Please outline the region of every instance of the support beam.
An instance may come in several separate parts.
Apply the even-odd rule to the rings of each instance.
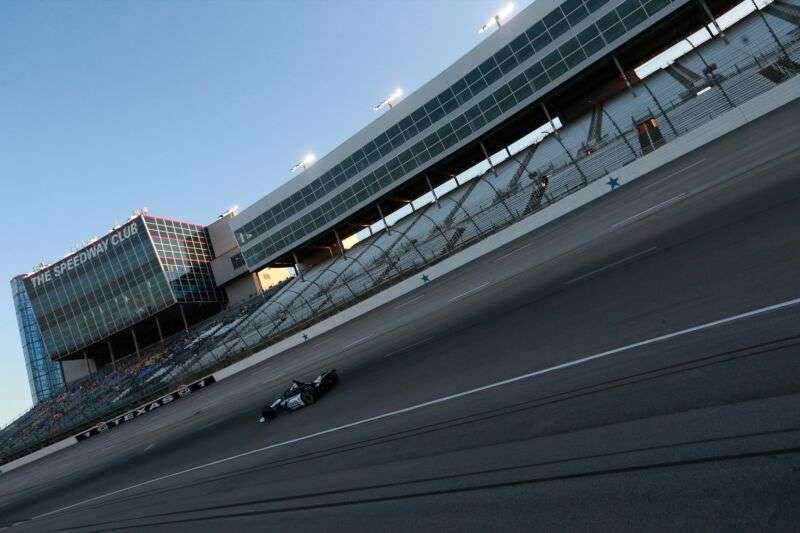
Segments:
[[[133,340],[135,351],[135,352],[137,359],[140,357],[140,350],[137,336],[136,336],[134,328],[131,328],[131,335]]]
[[[762,11],[759,7],[755,0],[750,0],[755,10],[763,24],[766,26],[771,36],[781,51],[782,55],[787,58],[789,57],[787,52],[783,45],[778,38],[772,27],[767,20]]]
[[[607,117],[615,128],[618,134],[623,140],[630,150],[635,159],[638,155],[633,147],[630,142],[622,131],[615,119],[610,115],[602,104],[600,106],[603,112]]]
[[[726,36],[724,32],[718,23],[717,19],[716,19],[704,0],[698,0],[698,1],[710,22],[715,28],[720,36],[726,44],[729,44]],[[713,39],[714,35],[709,31]]]
[[[179,304],[179,308],[180,314],[184,328],[184,331],[188,332],[189,329],[187,320],[186,319],[184,310],[182,304]]]
[[[496,179],[498,176],[496,169],[484,144],[483,141],[479,141],[480,146],[482,150],[486,160],[489,164],[492,172]]]
[[[162,328],[158,316],[155,316],[155,322],[161,346],[164,347],[164,340]]]
[[[377,208],[378,211],[385,228],[387,232],[387,235],[391,235],[391,231],[384,214],[380,204],[376,204]]]
[[[111,340],[107,340],[107,345],[109,353],[113,368],[116,369],[116,364],[113,347],[110,341]],[[87,364],[88,366],[88,361]]]
[[[679,136],[677,130],[658,99],[645,80],[641,79],[640,82],[647,92],[672,130],[675,136]],[[624,73],[624,69],[615,55],[613,57],[614,62],[618,70],[624,78],[630,89],[632,94],[636,96],[628,81],[627,77]],[[693,46],[690,41],[690,46]]]
[[[304,276],[301,268],[300,267],[300,263],[298,259],[297,255],[295,251],[292,251],[292,255],[294,263],[294,266],[297,276],[298,274],[302,282],[305,282]]]
[[[584,184],[588,183],[588,179],[579,165],[571,153],[564,144],[562,140],[558,131],[556,130],[554,122],[544,102],[542,102],[541,107],[550,124],[554,134],[557,141],[568,156],[571,162],[575,167],[582,179]]]
[[[344,246],[342,241],[338,232],[338,230],[334,229],[334,234],[339,247],[340,253],[342,259],[346,259]]]
[[[428,174],[426,173],[424,177],[435,202],[438,208],[442,207],[440,205],[439,199],[435,191],[431,181],[429,178]]]
[[[84,361],[86,366],[87,373],[91,375],[93,373],[89,364],[88,359],[88,355],[86,351],[83,352],[84,357]],[[62,369],[62,375],[63,373],[63,366],[60,362],[59,364],[61,365]],[[65,385],[66,384],[66,380],[64,380]]]
[[[615,55],[611,57],[621,77],[624,81],[629,90],[634,97],[637,97],[636,92],[635,92],[631,83],[627,75],[621,65],[617,57]]]
[[[685,40],[691,47],[695,53],[704,65],[705,67],[704,73],[709,82],[720,90],[729,105],[732,108],[736,107],[732,100],[722,86],[718,81],[716,75],[710,65],[697,47],[687,38]]]

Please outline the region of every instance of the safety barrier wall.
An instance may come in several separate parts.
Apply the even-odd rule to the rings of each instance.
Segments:
[[[55,443],[15,460],[1,466],[0,467],[0,473],[4,474],[18,468],[42,458],[48,456],[73,445],[78,442],[77,438],[73,436]]]

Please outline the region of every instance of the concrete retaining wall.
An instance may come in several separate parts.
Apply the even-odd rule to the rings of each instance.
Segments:
[[[75,444],[79,441],[74,437],[69,437],[25,456],[10,462],[4,465],[0,466],[0,473],[4,474],[10,471],[30,463],[46,456],[50,455]]]

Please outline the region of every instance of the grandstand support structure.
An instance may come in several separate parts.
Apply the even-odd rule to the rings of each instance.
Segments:
[[[400,231],[398,239],[393,243],[392,247],[399,243],[400,239],[406,239],[406,240],[419,256],[423,262],[427,262],[427,258],[425,256],[419,249],[416,244],[416,242],[407,235],[407,231]]]
[[[541,102],[541,108],[547,119],[547,121],[550,125],[554,136],[558,143],[564,150],[572,164],[576,168],[582,179],[584,184],[588,184],[588,179],[573,155],[563,142],[561,138],[561,135],[556,127],[553,119],[549,111],[545,102]]]
[[[633,155],[634,159],[639,157],[633,146],[627,138],[621,129],[617,121],[608,113],[603,104],[598,104],[603,114],[607,117],[614,127],[616,131],[618,136],[622,139]],[[677,135],[677,133],[674,129],[674,126],[670,126],[673,128],[673,132]],[[662,115],[667,116],[662,110]]]
[[[296,291],[292,289],[287,289],[284,291],[296,295],[296,297],[300,298],[306,305],[311,313],[313,314],[314,310],[314,309],[308,301],[302,294],[302,293]]]
[[[429,176],[426,172],[424,175],[424,177],[427,185],[435,203],[439,206],[439,198],[433,186]]]
[[[447,243],[447,235],[441,227],[435,220],[425,213],[425,210],[420,212],[419,216],[428,220],[439,233]]]
[[[718,33],[722,38],[728,45],[728,41],[724,31],[719,24],[718,21],[705,1],[706,0],[698,0],[698,2],[701,6],[710,23],[714,26]],[[708,25],[704,25],[706,29],[713,38],[714,36],[708,27]]]
[[[454,210],[460,210],[462,211],[478,233],[481,231],[479,226],[471,214],[465,209],[464,209],[463,205],[454,199],[450,197],[446,197],[441,200],[449,200],[455,204]]]
[[[331,272],[334,276],[334,278],[328,286],[327,294],[330,294],[330,289],[335,283],[337,279],[342,278],[343,284],[351,294],[355,298],[357,298],[357,294],[348,283],[346,279],[341,276],[347,269],[351,265],[349,265],[341,271],[337,272],[327,267],[322,269],[320,273],[320,276],[326,272]]]
[[[294,269],[297,275],[298,276],[299,276],[301,280],[304,280],[304,276],[296,251],[293,251],[292,255],[293,257],[294,265]]]
[[[691,47],[693,51],[703,63],[704,67],[704,75],[708,80],[711,83],[716,86],[727,101],[731,108],[736,107],[736,105],[722,85],[715,71],[716,67],[709,64],[704,55],[691,41],[690,39],[686,38],[685,40]],[[712,41],[714,37],[712,33]]]
[[[767,29],[776,45],[779,49],[785,58],[789,58],[789,54],[777,36],[773,28],[769,23],[764,14],[761,8],[760,8],[755,0],[750,0],[750,1],[754,8],[755,13],[756,13],[763,24]]]
[[[489,163],[491,171],[496,179],[498,176],[495,166],[491,160],[485,145],[481,142],[480,145],[486,158],[486,161]],[[495,185],[488,180],[484,180],[494,191],[497,198],[499,198],[510,215],[513,217],[514,215],[510,208],[506,203],[501,197]],[[480,179],[485,179],[482,175],[477,178]]]
[[[391,232],[390,226],[387,222],[385,215],[381,207],[380,203],[377,203],[376,206],[381,220],[388,234],[392,233]]]

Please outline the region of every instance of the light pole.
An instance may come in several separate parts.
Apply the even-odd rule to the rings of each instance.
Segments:
[[[306,170],[314,162],[316,158],[313,153],[307,153],[302,160],[298,162],[290,168],[290,172],[294,173],[295,172],[300,169]]]
[[[502,26],[501,21],[507,18],[512,12],[514,7],[513,3],[509,2],[502,8],[497,12],[483,25],[479,28],[478,33],[481,34],[485,32],[492,27],[495,26],[499,29]]]
[[[372,108],[375,111],[379,111],[385,108],[391,109],[402,96],[403,92],[402,88],[397,88],[394,92]]]

